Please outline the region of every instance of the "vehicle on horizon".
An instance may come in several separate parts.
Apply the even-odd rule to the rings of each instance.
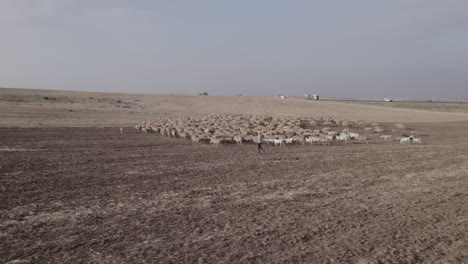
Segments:
[[[319,95],[315,94],[311,95],[312,94],[305,94],[305,99],[310,100],[319,100]]]

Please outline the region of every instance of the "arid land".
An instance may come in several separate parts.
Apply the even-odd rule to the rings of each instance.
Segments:
[[[283,100],[276,99],[272,96],[256,97],[216,96],[140,94],[105,93],[85,92],[0,88],[0,127],[84,127],[131,126],[139,122],[152,120],[158,117],[197,116],[214,113],[223,114],[246,114],[257,115],[290,116],[330,117],[339,119],[362,120],[381,122],[429,122],[468,121],[468,104],[449,104],[444,111],[432,111],[431,104],[415,104],[409,105],[378,103],[371,104],[364,101],[360,103],[318,101],[304,100],[303,98],[293,97]],[[413,107],[419,107],[412,112],[407,109]]]
[[[468,263],[468,115],[458,110],[441,112],[423,109],[302,100],[298,98],[279,100],[269,97],[243,97],[117,94],[40,90],[0,89],[0,263],[344,263]],[[384,142],[375,134],[369,134],[369,143],[333,144],[329,146],[301,145],[282,147],[265,146],[266,152],[258,155],[255,145],[233,145],[217,147],[137,131],[131,127],[140,122],[166,116],[201,116],[209,113],[326,117],[380,122],[387,135],[401,136],[414,130],[424,143],[403,145],[396,141]],[[406,124],[407,131],[392,131],[395,122]],[[363,134],[359,127],[350,129]],[[120,135],[119,127],[124,127],[124,133]]]

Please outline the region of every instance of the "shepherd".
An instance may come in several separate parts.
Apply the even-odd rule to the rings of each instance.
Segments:
[[[262,146],[262,143],[264,138],[260,130],[258,132],[258,140],[257,145],[259,154],[261,151],[265,152],[265,151]]]

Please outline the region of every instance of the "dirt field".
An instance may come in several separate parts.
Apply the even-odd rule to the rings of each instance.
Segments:
[[[390,102],[392,103],[384,102],[369,102],[364,100],[359,102],[353,101],[347,103],[356,104],[371,105],[383,107],[405,109],[411,109],[427,111],[440,112],[468,113],[468,103],[452,102],[453,103],[431,102],[416,102],[418,103],[412,102]],[[345,100],[341,102],[346,102]]]
[[[282,148],[269,147],[260,156],[253,145],[215,147],[193,144],[188,141],[143,134],[131,129],[121,136],[117,128],[0,128],[1,203],[0,208],[0,258],[3,263],[98,263],[352,263],[468,263],[468,227],[468,123],[453,122],[443,124],[427,123],[409,124],[424,132],[425,145],[401,145],[397,142],[324,146],[294,146]]]
[[[0,263],[361,263],[468,263],[468,115],[461,113],[444,113],[332,102],[314,102],[293,98],[281,100],[265,97],[242,97],[116,94],[12,89],[0,89]],[[397,141],[383,143],[375,134],[367,144],[356,143],[327,146],[296,145],[285,147],[266,147],[266,153],[258,154],[254,145],[234,145],[217,147],[142,133],[127,127],[120,135],[119,126],[133,126],[141,121],[163,116],[202,115],[207,113],[234,114],[240,113],[291,116],[317,116],[380,122],[388,134],[393,122],[402,122],[424,140],[422,145],[400,145]]]
[[[272,96],[266,97],[207,96],[185,95],[154,95],[62,91],[21,89],[0,89],[0,127],[87,127],[132,126],[142,121],[153,120],[158,117],[175,116],[200,116],[213,113],[226,114],[243,114],[285,116],[329,117],[340,119],[350,119],[383,122],[429,122],[468,121],[468,113],[456,113],[456,104],[452,112],[450,107],[444,112],[439,112],[420,110],[409,110],[402,108],[385,107],[381,105],[355,104],[340,102],[314,101],[291,97],[285,100],[276,99]]]

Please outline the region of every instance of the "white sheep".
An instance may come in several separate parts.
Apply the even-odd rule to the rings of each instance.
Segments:
[[[292,138],[288,138],[284,139],[284,143],[287,144],[295,144],[297,141],[297,137],[290,137]]]
[[[400,139],[400,144],[409,144],[412,140],[412,138],[410,137],[404,137]]]
[[[394,125],[396,129],[402,130],[406,128],[405,127],[403,124],[396,124]]]
[[[344,141],[346,143],[350,140],[350,136],[348,134],[342,133],[338,133],[336,136],[336,140],[339,141]]]
[[[213,137],[210,139],[210,144],[212,144],[216,146],[220,146],[221,142],[221,138]]]
[[[329,144],[332,140],[330,138],[326,137],[321,137],[320,139],[320,143],[322,143],[324,145],[329,145]]]
[[[377,126],[375,128],[374,126],[373,132],[376,133],[381,133],[385,131],[381,128],[382,127]]]
[[[305,142],[312,144],[315,143],[320,143],[321,137],[311,136],[310,137],[306,137],[305,140]]]
[[[255,143],[256,134],[252,129],[257,129],[262,132],[265,136],[264,142],[277,146],[281,146],[298,143],[319,143],[328,144],[335,140],[347,142],[351,140],[367,141],[367,138],[356,133],[352,133],[349,127],[353,127],[358,126],[364,128],[365,133],[374,132],[383,132],[383,130],[377,123],[373,123],[361,121],[344,121],[334,120],[330,118],[296,118],[261,116],[245,115],[229,115],[212,114],[197,118],[186,117],[170,118],[159,118],[154,121],[146,122],[142,122],[134,128],[147,133],[157,133],[167,137],[182,138],[190,140],[200,143],[210,143],[217,145],[235,143]],[[346,126],[341,132],[330,131],[330,127],[336,127],[339,126]],[[310,126],[315,124],[322,128],[316,128],[312,129]],[[119,130],[123,135],[123,127]],[[415,143],[419,143],[416,139],[415,142],[409,141]],[[381,138],[388,140],[385,136]]]
[[[241,135],[237,135],[233,137],[233,140],[238,144],[242,144],[244,143],[244,139]]]
[[[385,141],[391,141],[392,135],[381,135],[380,137]]]
[[[273,142],[275,146],[285,146],[285,140],[283,139],[273,139]]]
[[[350,131],[349,135],[351,139],[357,140],[360,136],[360,134],[351,132]]]

